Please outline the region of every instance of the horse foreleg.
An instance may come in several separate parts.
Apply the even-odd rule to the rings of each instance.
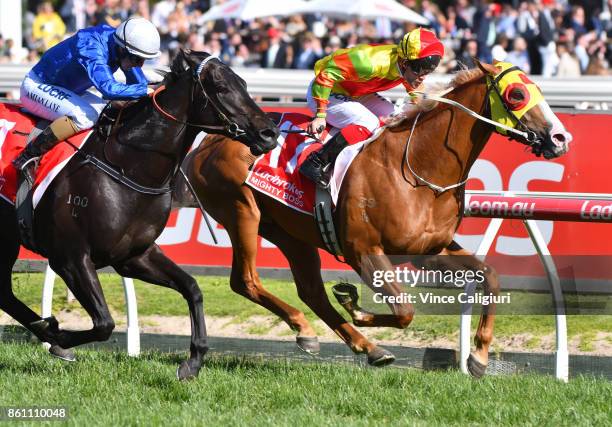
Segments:
[[[289,262],[300,299],[320,318],[356,353],[366,353],[368,357],[368,363],[375,366],[382,366],[393,362],[395,358],[391,353],[384,349],[379,347],[371,342],[341,316],[331,304],[326,293],[320,272],[321,268],[320,258],[316,248],[291,236],[279,227],[272,224],[262,224],[259,231],[262,236],[278,246]]]
[[[180,380],[196,378],[202,365],[203,356],[208,352],[207,336],[203,306],[203,296],[195,279],[185,272],[166,256],[157,245],[152,245],[143,254],[113,266],[118,273],[124,276],[139,279],[147,282],[176,290],[184,297],[188,304],[191,322],[191,335],[190,358],[179,366],[177,373]]]
[[[493,302],[487,305],[483,305],[478,327],[474,339],[476,347],[475,351],[470,354],[468,361],[468,368],[471,374],[475,377],[481,377],[485,373],[488,362],[489,350],[493,337],[496,307],[496,304]],[[460,258],[454,258],[450,266],[459,269],[466,269],[474,271],[481,271],[484,273],[483,290],[483,295],[499,295],[500,285],[496,270],[489,265],[481,261],[470,252],[466,250],[453,241],[442,253],[447,255],[460,256]]]

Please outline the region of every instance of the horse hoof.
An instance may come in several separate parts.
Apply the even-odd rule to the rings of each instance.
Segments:
[[[314,337],[297,336],[296,341],[297,347],[304,352],[311,355],[318,355],[320,352],[320,345],[316,336]]]
[[[353,284],[347,283],[340,283],[332,286],[332,291],[334,295],[338,302],[342,305],[351,304],[356,305],[359,298],[357,288]]]
[[[467,367],[469,372],[474,378],[478,379],[484,376],[488,365],[482,363],[478,361],[476,357],[471,353],[468,358],[467,363]]]
[[[71,349],[65,349],[61,347],[58,345],[51,345],[48,351],[51,355],[65,361],[71,362],[75,362],[76,361],[76,357],[74,353]]]
[[[376,347],[368,353],[368,364],[372,366],[379,367],[385,366],[390,364],[395,361],[395,356],[390,352],[380,347]]]
[[[188,381],[197,378],[200,369],[195,369],[190,366],[189,361],[183,361],[179,366],[176,373],[178,381]]]

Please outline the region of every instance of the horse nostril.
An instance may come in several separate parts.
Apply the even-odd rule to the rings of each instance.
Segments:
[[[564,134],[560,133],[552,135],[552,138],[555,142],[564,143],[566,142],[566,138]]]
[[[275,133],[275,130],[271,128],[267,128],[260,131],[259,134],[262,139],[268,141],[272,140],[276,140],[276,139],[278,135],[276,131]]]

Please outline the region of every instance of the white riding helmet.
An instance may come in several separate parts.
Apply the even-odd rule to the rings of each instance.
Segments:
[[[143,18],[129,18],[118,26],[114,34],[114,38],[117,43],[131,54],[148,59],[160,56],[160,36],[155,26],[149,21]]]

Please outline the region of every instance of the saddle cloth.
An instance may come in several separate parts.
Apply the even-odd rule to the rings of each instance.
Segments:
[[[309,154],[322,148],[322,144],[303,134],[293,133],[287,133],[288,130],[306,130],[311,118],[305,115],[297,113],[287,113],[282,115],[278,126],[281,132],[277,147],[256,160],[247,177],[245,183],[256,190],[298,211],[309,215],[313,215],[315,196],[315,184],[298,172],[299,168]],[[365,141],[350,145],[341,152],[335,163],[333,174],[330,184],[330,191],[334,205],[336,204],[342,181],[350,165],[363,146],[375,138],[370,138]],[[320,137],[322,141],[326,141],[338,130],[328,127]]]
[[[36,118],[21,111],[21,106],[17,104],[6,104],[0,103],[0,197],[14,205],[15,201],[17,182],[17,172],[10,162],[24,149],[29,134],[36,122]],[[33,204],[35,208],[49,185],[76,152],[70,144],[60,143],[41,158],[36,173],[34,187]],[[82,147],[92,132],[92,130],[80,132],[67,140],[77,147]]]

